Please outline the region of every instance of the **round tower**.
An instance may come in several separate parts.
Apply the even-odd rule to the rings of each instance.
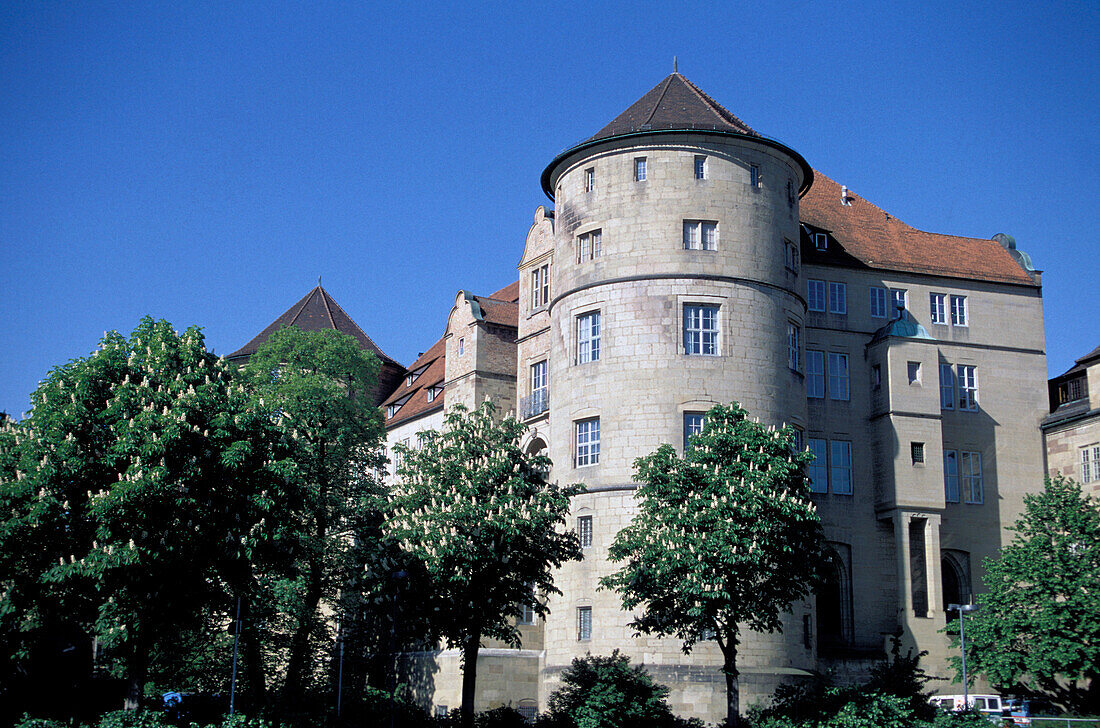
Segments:
[[[584,543],[585,561],[562,568],[556,583],[564,594],[553,599],[545,630],[542,704],[573,657],[621,650],[671,688],[676,711],[714,721],[726,716],[720,651],[715,643],[702,643],[685,656],[677,640],[634,636],[616,594],[599,589],[599,579],[617,567],[606,559],[608,546],[633,515],[633,460],[668,442],[679,448],[710,406],[736,400],[765,423],[806,426],[806,399],[801,348],[806,305],[799,273],[799,197],[812,183],[812,170],[797,152],[754,131],[678,73],[671,74],[593,137],[559,154],[542,173],[543,190],[555,201],[552,282],[549,309],[549,379],[552,389],[548,441],[557,481],[584,483],[589,491],[573,502],[573,518]],[[769,693],[777,683],[812,667],[813,655],[803,634],[804,609],[796,609],[782,635],[743,634],[740,664],[743,706]]]

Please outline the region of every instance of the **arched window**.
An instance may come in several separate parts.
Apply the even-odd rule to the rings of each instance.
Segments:
[[[942,607],[946,611],[949,604],[966,604],[970,602],[971,594],[969,571],[969,554],[961,551],[943,550],[941,554],[941,586],[943,602]]]
[[[845,544],[834,543],[828,547],[822,569],[823,579],[816,592],[817,620],[817,629],[819,646],[824,648],[848,646],[853,642],[853,636],[850,547]]]

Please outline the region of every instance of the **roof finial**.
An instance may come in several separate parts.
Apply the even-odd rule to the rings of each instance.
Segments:
[[[318,279],[318,287],[321,287],[321,277],[319,274]]]
[[[677,62],[677,58],[674,54],[674,74],[678,73]]]

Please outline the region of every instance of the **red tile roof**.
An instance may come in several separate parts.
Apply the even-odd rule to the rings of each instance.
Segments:
[[[428,401],[428,390],[435,386],[442,388],[445,377],[445,341],[442,337],[425,352],[409,367],[408,372],[424,369],[410,386],[407,382],[407,377],[402,379],[397,387],[382,403],[383,408],[405,399],[394,417],[385,419],[385,427],[389,428],[405,422],[443,407],[445,393],[441,390],[432,401]]]
[[[1032,279],[999,243],[991,239],[978,239],[920,231],[899,220],[868,201],[848,191],[850,206],[842,204],[841,185],[815,169],[813,185],[805,194],[800,203],[800,216],[803,223],[828,231],[852,259],[851,263],[864,265],[873,268],[1036,286]],[[807,263],[817,262],[812,250],[806,258]]]
[[[336,330],[349,335],[356,339],[364,349],[378,356],[380,360],[400,366],[397,362],[383,352],[371,339],[331,297],[319,284],[244,346],[226,357],[230,360],[246,358],[252,355],[276,331],[289,326],[296,326],[305,331]]]

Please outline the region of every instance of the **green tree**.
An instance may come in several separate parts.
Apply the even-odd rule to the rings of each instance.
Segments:
[[[559,487],[544,478],[551,462],[544,455],[528,455],[519,446],[526,429],[512,418],[494,422],[492,404],[487,402],[473,412],[458,404],[447,414],[442,432],[426,432],[420,449],[399,448],[398,484],[392,492],[387,530],[405,551],[422,564],[430,583],[436,616],[432,635],[463,651],[462,713],[464,726],[472,726],[478,652],[483,638],[494,638],[518,646],[521,640],[516,624],[523,604],[532,604],[539,616],[548,613],[544,601],[533,598],[533,593],[560,593],[553,584],[552,571],[568,561],[582,558],[576,534],[562,530],[571,497],[581,491],[580,486]]]
[[[774,430],[750,419],[737,403],[710,409],[702,433],[693,436],[683,458],[668,444],[635,462],[638,512],[629,526],[618,533],[609,553],[611,560],[626,563],[619,571],[601,580],[603,586],[620,592],[624,610],[643,609],[631,625],[643,633],[680,638],[687,653],[698,640],[714,635],[723,654],[727,694],[727,722],[731,727],[739,724],[737,653],[742,625],[761,633],[781,630],[781,617],[794,602],[807,597],[823,547],[822,528],[811,499],[803,467],[813,456],[794,452],[796,432],[790,428]]]
[[[351,337],[329,329],[311,333],[291,326],[273,333],[250,359],[243,373],[256,404],[266,412],[288,436],[289,456],[296,465],[292,516],[281,534],[290,564],[275,568],[266,580],[290,632],[282,694],[283,705],[298,710],[308,689],[321,676],[321,643],[331,644],[330,623],[322,614],[322,605],[336,606],[339,592],[362,570],[363,552],[379,545],[382,493],[376,474],[383,462],[380,445],[384,435],[381,416],[371,397],[380,363]]]
[[[611,656],[589,656],[574,659],[561,676],[561,687],[551,695],[548,702],[547,728],[634,728],[664,726],[690,726],[698,723],[676,720],[667,702],[668,688],[654,682],[650,675],[640,666],[631,666],[629,658],[615,650]]]
[[[227,611],[225,582],[233,564],[248,557],[249,550],[271,536],[264,524],[270,505],[278,500],[283,466],[271,458],[273,434],[263,413],[252,408],[224,363],[205,349],[201,331],[194,327],[178,335],[167,322],[146,317],[128,339],[109,331],[94,353],[53,369],[32,397],[33,408],[23,422],[5,427],[0,500],[0,626],[17,660],[26,655],[32,635],[68,624],[94,635],[115,654],[129,683],[128,708],[138,705],[154,646],[165,637],[198,627],[215,610]]]
[[[1071,710],[1100,714],[1100,503],[1084,495],[1078,482],[1060,477],[1047,478],[1043,492],[1025,496],[1025,510],[1012,528],[1016,535],[997,558],[985,560],[985,593],[978,596],[979,609],[965,620],[968,669],[985,673],[993,684],[1025,693],[1038,691]]]

